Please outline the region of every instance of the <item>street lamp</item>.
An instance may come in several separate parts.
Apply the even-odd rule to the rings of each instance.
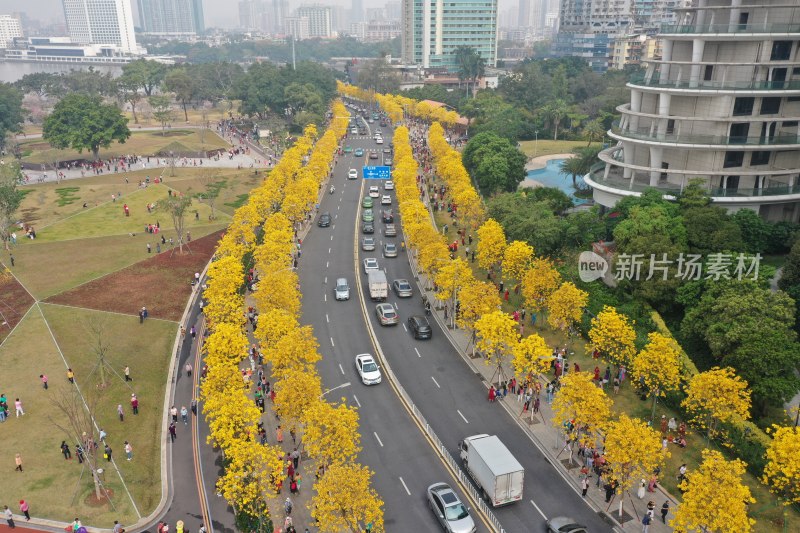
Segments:
[[[319,398],[320,399],[322,398],[329,393],[338,389],[349,387],[351,384],[350,382],[346,382],[337,386],[327,390],[320,395]]]

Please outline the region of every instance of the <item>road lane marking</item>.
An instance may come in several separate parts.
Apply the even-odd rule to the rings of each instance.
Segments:
[[[328,293],[324,294],[324,301],[327,302],[327,294]]]
[[[530,502],[544,519],[547,520],[547,517],[533,500],[530,500]]]
[[[336,224],[332,225],[332,230],[335,230],[335,225]]]
[[[421,358],[421,355],[417,348],[415,347],[414,349],[417,355],[417,356]]]
[[[328,323],[330,322],[328,314],[324,315],[326,316],[326,322]]]
[[[361,405],[356,395],[354,394],[353,393],[353,398],[356,403],[360,409]]]
[[[382,448],[384,446],[381,440],[376,432],[373,432],[373,433],[379,444]]]
[[[341,364],[339,364],[340,371],[342,374],[343,375],[345,374],[344,370]]]
[[[410,497],[411,495],[411,493],[407,486],[402,477],[399,477],[399,479],[405,490]]]
[[[331,242],[333,239],[333,235],[331,235],[330,238]]]
[[[329,262],[326,262],[326,268],[329,268]]]
[[[408,332],[406,331],[408,331],[406,326],[405,323],[401,324],[403,325],[404,331]]]
[[[398,310],[399,310],[399,308],[397,302],[395,302],[394,305],[395,309]]]
[[[431,376],[431,378],[437,387],[437,388],[441,388],[440,386],[433,376]]]
[[[330,340],[332,347],[335,347],[335,345],[332,337],[330,337]]]
[[[329,247],[329,249],[328,253],[330,254],[331,253],[331,249],[333,249]]]
[[[327,284],[327,277],[325,277],[324,280],[324,284]]]

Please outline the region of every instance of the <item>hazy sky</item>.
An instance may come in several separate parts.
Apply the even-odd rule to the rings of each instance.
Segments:
[[[63,22],[64,18],[61,0],[0,0],[0,14],[18,11],[26,12],[31,18],[38,19],[45,23]],[[206,27],[234,27],[238,22],[238,0],[203,0]],[[312,1],[290,0],[290,5],[293,9],[302,3],[322,3],[332,5],[350,6],[352,0],[316,0]],[[363,0],[364,7],[382,7],[387,0]],[[136,0],[130,0],[136,14]]]

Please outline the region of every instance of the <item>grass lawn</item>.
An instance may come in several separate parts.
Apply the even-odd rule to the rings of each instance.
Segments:
[[[177,142],[189,151],[198,151],[204,149],[226,148],[230,145],[210,129],[204,132],[204,143],[201,139],[201,133],[195,129],[172,129],[166,131],[164,135],[159,131],[133,131],[125,144],[113,143],[107,148],[99,150],[99,158],[104,159],[132,154],[145,155],[154,155],[169,145]],[[35,164],[83,159],[93,159],[93,153],[85,151],[81,153],[71,149],[61,150],[53,149],[43,138],[20,142],[20,149],[23,155],[22,162]]]
[[[100,408],[96,415],[99,424],[109,435],[107,440],[114,451],[117,464],[141,514],[145,516],[154,510],[160,499],[160,435],[163,401],[167,382],[165,378],[169,367],[177,323],[150,319],[139,325],[138,318],[89,310],[42,304],[42,312],[49,323],[59,345],[82,387],[83,394],[101,394]],[[97,363],[86,327],[93,321],[102,325],[109,348],[106,359],[110,366],[120,374],[126,365],[130,365],[133,381],[128,384],[118,377],[109,380],[111,385],[100,393],[95,385],[99,382],[98,371],[90,376]],[[139,416],[132,416],[129,402],[131,392],[135,392],[140,399]],[[130,441],[134,451],[134,459],[129,462],[124,459],[124,440]],[[119,421],[116,411],[117,404],[122,404],[126,414],[124,423]],[[116,490],[115,504],[128,498],[122,490]],[[113,522],[111,517],[101,525],[109,528]],[[63,370],[57,376],[60,380],[64,375]],[[56,461],[64,459],[53,457]]]
[[[107,469],[106,484],[114,493],[115,511],[108,507],[93,507],[85,503],[86,497],[94,491],[86,473],[80,480],[81,470],[76,459],[65,461],[58,448],[65,438],[74,452],[75,442],[55,426],[52,418],[55,414],[50,398],[68,385],[65,366],[38,307],[34,307],[15,331],[0,347],[0,375],[15,377],[4,381],[2,392],[12,399],[21,397],[26,414],[18,419],[13,417],[0,426],[0,463],[4,473],[0,493],[0,501],[11,502],[24,498],[30,503],[32,516],[68,521],[79,515],[86,524],[110,528],[116,518],[126,524],[136,521],[136,515],[113,468]],[[103,428],[109,433],[109,441],[124,477],[141,513],[146,514],[153,510],[160,497],[160,461],[154,436],[158,429],[165,383],[164,379],[176,324],[156,321],[140,326],[135,319],[81,310],[43,306],[48,319],[66,360],[74,370],[83,392],[87,395],[97,390],[88,376],[94,364],[85,340],[84,324],[90,315],[107,318],[108,337],[112,344],[108,360],[117,370],[130,363],[141,403],[141,414],[134,420],[127,420],[122,428],[116,419],[115,402],[124,402],[129,396],[128,390],[120,381],[105,390],[104,409],[97,414]],[[124,439],[132,442],[135,454],[134,461],[126,462],[122,453]],[[13,471],[15,453],[22,453],[24,473]],[[50,390],[43,390],[38,376],[43,373],[49,376]],[[136,353],[136,360],[124,360],[129,353]]]
[[[206,115],[204,118],[202,111],[198,109],[187,108],[188,119],[188,123],[194,125],[201,125],[204,121],[208,121],[212,123],[212,127],[221,119],[229,117],[229,109],[227,104],[222,108],[216,106],[206,111]],[[137,112],[138,124],[134,123],[132,113],[127,111],[123,113],[129,120],[128,126],[132,131],[138,126],[154,127],[162,125],[150,115],[142,113],[137,106]],[[176,108],[172,114],[172,120],[173,126],[177,126],[185,124],[183,108]],[[234,101],[231,112],[235,115],[238,114],[238,101]]]
[[[556,154],[569,153],[576,148],[582,148],[587,146],[587,141],[573,141],[561,140],[555,141],[541,138],[537,140],[522,141],[519,142],[521,149],[526,155],[529,158]],[[592,143],[597,146],[600,143]]]
[[[159,184],[144,188],[125,196],[116,202],[109,201],[94,208],[88,208],[79,213],[43,228],[37,228],[37,241],[47,242],[113,235],[126,235],[134,232],[137,237],[146,235],[144,229],[146,225],[160,222],[162,228],[167,229],[172,225],[171,217],[167,213],[155,211],[149,214],[145,206],[167,197],[167,185]],[[189,214],[186,219],[186,229],[190,231],[207,224],[210,208],[205,204],[195,202],[189,209]],[[229,219],[229,215],[218,213],[218,222],[223,222]],[[129,205],[130,216],[124,216],[123,204]],[[193,215],[196,210],[200,216],[197,220]],[[18,242],[27,243],[24,238],[18,238]],[[156,235],[152,235],[151,240],[155,240]]]
[[[88,281],[110,273],[151,257],[146,252],[146,243],[150,242],[154,254],[156,249],[156,240],[162,234],[168,239],[175,236],[174,230],[166,229],[157,236],[145,233],[137,233],[136,237],[119,235],[51,242],[25,241],[25,244],[14,249],[16,264],[14,272],[31,292],[39,299],[44,299],[82,284]],[[193,241],[225,227],[225,223],[215,223],[191,228]],[[46,264],[58,265],[58,268],[39,268]]]
[[[224,186],[220,189],[220,193],[215,202],[215,211],[220,211],[229,215],[233,215],[236,203],[241,195],[246,199],[249,195],[249,191],[261,184],[267,174],[260,168],[258,176],[250,169],[243,170],[219,168],[208,174],[196,174],[191,177],[169,178],[169,187],[187,194],[198,195],[206,190],[205,180],[210,179],[217,181],[224,182]]]
[[[573,363],[577,362],[581,371],[593,372],[595,365],[604,373],[606,365],[602,360],[593,360],[584,340],[580,338],[568,339],[564,333],[551,329],[540,315],[535,327],[531,327],[529,317],[525,325],[525,334],[537,333],[552,347],[566,347],[571,354],[568,358],[571,370]],[[687,447],[683,449],[672,445],[668,446],[671,454],[662,471],[660,482],[669,493],[680,499],[680,493],[677,489],[677,472],[682,463],[686,463],[690,471],[699,465],[701,458],[701,450],[706,446],[704,436],[696,434],[695,430],[690,427],[687,433]],[[777,530],[782,510],[776,507],[776,499],[753,475],[746,474],[744,480],[750,488],[757,503],[752,506],[751,516],[757,520],[755,531],[765,533]],[[614,395],[610,385],[608,391],[614,401],[613,410],[618,413],[625,413],[649,421],[652,409],[652,400],[641,401],[627,378],[618,395]],[[509,289],[509,301],[503,303],[503,310],[510,313],[525,306],[522,295],[514,294],[514,280],[505,279],[505,288]],[[439,228],[448,223],[447,243],[451,243],[458,238],[449,214],[445,212],[436,212],[435,217]],[[656,410],[655,425],[657,429],[662,413],[668,418],[674,416],[680,421],[679,414],[658,403]],[[787,531],[800,532],[800,513],[790,510],[790,517]],[[471,265],[476,279],[483,281],[487,279],[487,272],[478,267],[477,259]],[[473,233],[473,242],[469,249],[477,250],[478,238],[477,233]],[[464,249],[459,240],[459,252],[463,258]]]

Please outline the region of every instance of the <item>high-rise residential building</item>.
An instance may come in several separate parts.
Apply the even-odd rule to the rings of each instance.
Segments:
[[[202,34],[205,30],[202,0],[138,0],[139,19],[142,31],[155,34],[180,35]]]
[[[289,15],[289,5],[288,0],[272,0],[272,11],[266,22],[266,29],[278,34],[286,32],[285,24],[285,20]]]
[[[139,52],[135,39],[133,18],[130,0],[62,0],[68,32],[73,42],[83,44],[101,44],[118,46],[121,51],[128,53]]]
[[[662,25],[674,22],[675,9],[686,4],[686,0],[562,0],[559,11],[558,32],[554,45],[554,51],[558,54],[585,58],[596,71],[603,71],[608,68],[616,36],[634,32],[653,33]]]
[[[450,70],[456,70],[455,51],[460,46],[472,47],[483,58],[487,66],[496,66],[497,58],[498,23],[498,5],[496,0],[403,0],[402,11],[402,58],[405,63],[420,65],[425,68],[446,68]]]
[[[768,220],[800,221],[800,22],[800,4],[778,0],[695,0],[689,7],[677,9],[677,22],[660,29],[661,55],[646,61],[646,71],[630,79],[631,102],[617,108],[622,118],[608,133],[618,144],[599,153],[600,163],[585,178],[597,203],[610,207],[625,196],[638,196],[646,188],[655,188],[674,199],[692,180],[699,180],[714,202],[732,211],[752,209]]]
[[[362,0],[352,0],[351,9],[351,22],[360,22],[364,20],[364,9]]]
[[[525,28],[530,26],[531,12],[531,0],[519,0],[517,18],[515,26],[521,28]]]
[[[302,5],[296,11],[296,17],[308,19],[308,31],[309,37],[320,37],[327,38],[333,36],[331,6],[315,5]]]
[[[22,37],[22,30],[19,18],[11,15],[0,15],[0,49],[4,49],[8,47],[10,41],[18,37]]]
[[[399,21],[401,18],[401,11],[402,7],[401,2],[397,1],[391,1],[386,3],[384,8],[387,20],[394,21]]]
[[[354,23],[350,25],[349,34],[353,36],[357,39],[364,42],[379,42],[391,40],[401,35],[401,26],[399,21],[375,20],[371,20],[373,21]]]
[[[241,0],[238,5],[239,19],[239,25],[242,29],[251,30],[264,30],[264,16],[267,11],[266,4],[260,0]]]
[[[293,16],[291,17],[286,17],[284,21],[286,35],[291,35],[294,39],[299,40],[308,39],[310,36],[310,26],[308,17]]]

